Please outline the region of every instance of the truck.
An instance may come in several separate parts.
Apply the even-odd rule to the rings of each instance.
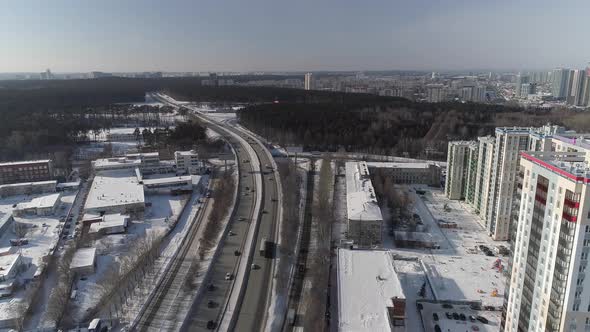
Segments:
[[[267,240],[267,238],[263,238],[260,245],[260,256],[262,256],[266,258],[273,258],[274,250],[274,243],[271,241]]]

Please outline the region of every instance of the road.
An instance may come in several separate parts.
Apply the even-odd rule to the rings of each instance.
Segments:
[[[230,221],[231,232],[236,235],[226,235],[219,255],[211,268],[209,282],[203,296],[198,299],[189,315],[188,320],[183,329],[190,331],[195,331],[219,328],[225,315],[232,315],[228,330],[241,331],[260,331],[264,326],[269,305],[274,265],[274,260],[260,256],[258,251],[264,239],[277,243],[276,233],[279,216],[278,176],[271,168],[272,163],[267,149],[247,133],[226,123],[216,123],[197,113],[196,115],[208,121],[207,125],[220,134],[233,146],[236,151],[240,173],[239,192],[239,200],[235,216]],[[244,250],[248,233],[252,222],[258,222],[251,249],[253,252],[251,266],[256,268],[248,268],[244,275],[243,296],[240,295],[235,307],[230,307],[226,304],[233,293],[242,291],[239,287],[234,287],[236,280],[224,280],[227,273],[235,275],[241,260],[249,258],[241,254]],[[245,143],[253,149],[260,164],[260,172],[254,173]],[[261,195],[260,215],[253,215],[255,202],[253,189],[258,190],[257,194]],[[255,188],[255,176],[262,176],[262,188]],[[169,98],[163,99],[159,100],[175,105],[179,105]],[[230,132],[241,137],[244,141],[236,139]],[[241,255],[236,255],[237,250]]]

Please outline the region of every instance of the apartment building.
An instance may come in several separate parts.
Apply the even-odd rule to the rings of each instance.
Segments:
[[[53,164],[51,160],[34,160],[30,161],[20,161],[0,163],[0,185],[5,184],[11,184],[25,182],[34,182],[51,180],[53,176]]]
[[[475,143],[471,141],[453,141],[448,143],[447,170],[447,175],[445,181],[445,194],[451,199],[465,199],[467,184],[467,175],[470,168],[469,156],[471,155],[469,148],[475,146]]]
[[[547,125],[539,128],[529,127],[497,127],[494,136],[479,137],[477,142],[473,141],[468,142],[462,141],[449,143],[447,176],[445,190],[446,195],[451,199],[465,199],[475,210],[479,215],[482,224],[486,229],[493,240],[508,240],[512,211],[512,202],[521,151],[548,151],[557,149],[552,139],[559,133],[564,141],[570,140],[571,132],[566,132],[563,127]]]
[[[188,151],[177,151],[174,153],[177,170],[178,173],[189,174],[200,174],[203,167],[203,164],[199,158],[198,153],[193,150]]]
[[[514,215],[516,223],[511,231],[514,235],[513,252],[507,288],[507,300],[505,304],[504,331],[590,331],[590,279],[584,278],[590,251],[590,170],[588,163],[590,149],[583,148],[589,141],[558,136],[552,144],[554,148],[565,149],[565,151],[551,151],[521,152],[519,179],[516,186],[514,203],[518,210]],[[576,151],[568,151],[568,145],[576,146]]]

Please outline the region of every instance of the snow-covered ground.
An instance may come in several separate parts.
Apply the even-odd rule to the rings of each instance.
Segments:
[[[45,268],[44,257],[50,255],[56,247],[59,240],[59,233],[63,227],[63,223],[60,222],[60,218],[65,217],[69,209],[73,202],[77,192],[67,192],[62,195],[56,211],[53,215],[43,216],[25,216],[17,218],[18,222],[27,225],[27,230],[24,238],[29,240],[28,244],[17,247],[17,253],[22,255],[22,263],[25,267],[24,271],[18,274],[17,280],[26,285],[36,276],[40,275]],[[21,314],[14,309],[14,305],[19,301],[23,300],[26,294],[26,288],[22,289],[18,289],[10,296],[0,299],[0,321]],[[5,215],[13,212],[15,204],[23,202],[28,202],[35,198],[47,196],[51,194],[36,194],[34,195],[21,195],[4,198],[0,200],[0,212]],[[11,224],[0,237],[0,247],[11,247],[10,240],[18,237],[15,233],[14,227]]]

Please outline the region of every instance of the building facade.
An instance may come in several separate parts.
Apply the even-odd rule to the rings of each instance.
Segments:
[[[504,331],[587,331],[590,327],[590,279],[584,278],[590,251],[590,170],[587,165],[588,151],[548,151],[544,152],[523,152],[520,164],[519,180],[515,196],[518,209],[515,221],[513,251],[511,262],[511,271],[508,282],[508,297],[505,307]]]
[[[174,153],[176,166],[177,169],[177,173],[188,174],[200,174],[203,168],[203,164],[199,158],[199,156],[197,152],[193,150],[188,151],[177,151]]]
[[[0,184],[9,184],[25,182],[34,182],[51,180],[53,176],[53,164],[51,160],[33,160],[31,161],[21,161],[0,163]]]
[[[465,194],[467,190],[467,177],[470,166],[469,158],[470,154],[470,147],[475,145],[474,142],[468,141],[453,141],[448,143],[447,170],[447,175],[445,181],[445,193],[448,198],[458,200],[465,199]]]

